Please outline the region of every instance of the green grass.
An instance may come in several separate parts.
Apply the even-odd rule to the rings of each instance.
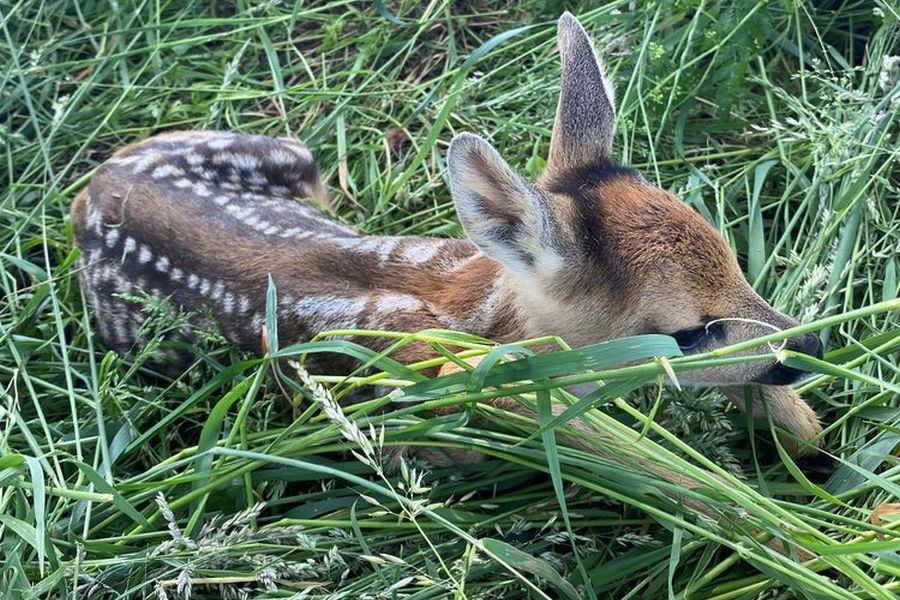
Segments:
[[[484,134],[528,178],[539,173],[549,142],[560,72],[553,41],[559,8],[549,2],[318,2],[219,3],[0,1],[0,143],[3,149],[0,183],[0,286],[0,595],[4,598],[662,598],[718,600],[753,598],[895,598],[900,586],[900,424],[898,283],[900,266],[900,64],[888,69],[886,57],[900,55],[900,16],[894,4],[848,1],[618,2],[569,6],[596,39],[619,93],[618,156],[694,206],[726,235],[757,291],[826,340],[826,363],[802,363],[817,373],[798,386],[826,423],[825,448],[836,460],[833,473],[799,468],[776,447],[766,423],[755,429],[714,390],[667,391],[651,424],[663,362],[648,356],[670,356],[675,371],[724,359],[719,355],[678,359],[669,338],[649,337],[531,360],[523,376],[497,366],[488,377],[503,393],[462,376],[435,381],[379,355],[328,338],[278,351],[285,357],[336,348],[375,368],[348,378],[273,370],[273,363],[241,355],[211,335],[195,365],[174,381],[151,373],[146,357],[109,354],[96,336],[74,276],[68,206],[93,169],[117,147],[167,129],[202,127],[301,137],[313,148],[343,219],[373,233],[461,235],[444,180],[446,145],[456,131]],[[623,444],[634,461],[676,470],[708,484],[684,495],[646,468],[624,469],[570,445],[548,413],[549,402],[571,402],[562,385],[600,377],[608,384],[575,408],[598,431],[589,441],[601,449]],[[484,462],[430,470],[395,457],[400,446],[433,446],[479,451]],[[542,425],[475,401],[511,393],[537,405]],[[439,348],[485,353],[485,342],[443,331],[418,335]],[[448,406],[461,409],[431,417],[428,410]]]

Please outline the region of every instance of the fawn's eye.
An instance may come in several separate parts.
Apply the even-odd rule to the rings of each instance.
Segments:
[[[676,341],[679,347],[683,351],[687,351],[695,349],[704,339],[708,334],[705,327],[699,327],[688,329],[680,330],[670,334]]]

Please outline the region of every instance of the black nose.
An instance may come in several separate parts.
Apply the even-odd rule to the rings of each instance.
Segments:
[[[787,349],[804,353],[819,359],[823,357],[822,346],[818,336],[812,333],[809,333],[802,336],[790,339],[786,347]]]
[[[772,385],[788,385],[809,374],[804,371],[778,363],[761,375],[753,380],[757,383]],[[785,347],[790,350],[804,353],[815,357],[821,359],[823,355],[821,342],[816,335],[810,333],[799,337],[790,339]]]

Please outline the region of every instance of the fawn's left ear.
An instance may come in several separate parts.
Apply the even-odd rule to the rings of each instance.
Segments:
[[[557,39],[562,65],[562,82],[547,164],[547,169],[550,173],[592,166],[603,160],[611,158],[615,126],[615,114],[614,91],[604,73],[602,65],[585,30],[574,16],[566,12],[559,18]]]
[[[451,193],[461,222],[469,238],[488,255],[522,274],[529,274],[554,268],[559,262],[558,254],[553,250],[550,232],[553,221],[545,200],[535,188],[514,172],[489,143],[476,135],[464,133],[453,138],[448,154],[449,178]]]

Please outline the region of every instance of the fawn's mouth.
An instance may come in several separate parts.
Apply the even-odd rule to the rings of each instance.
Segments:
[[[804,371],[778,363],[773,366],[760,375],[752,379],[754,383],[769,385],[788,385],[794,383],[809,373]]]

